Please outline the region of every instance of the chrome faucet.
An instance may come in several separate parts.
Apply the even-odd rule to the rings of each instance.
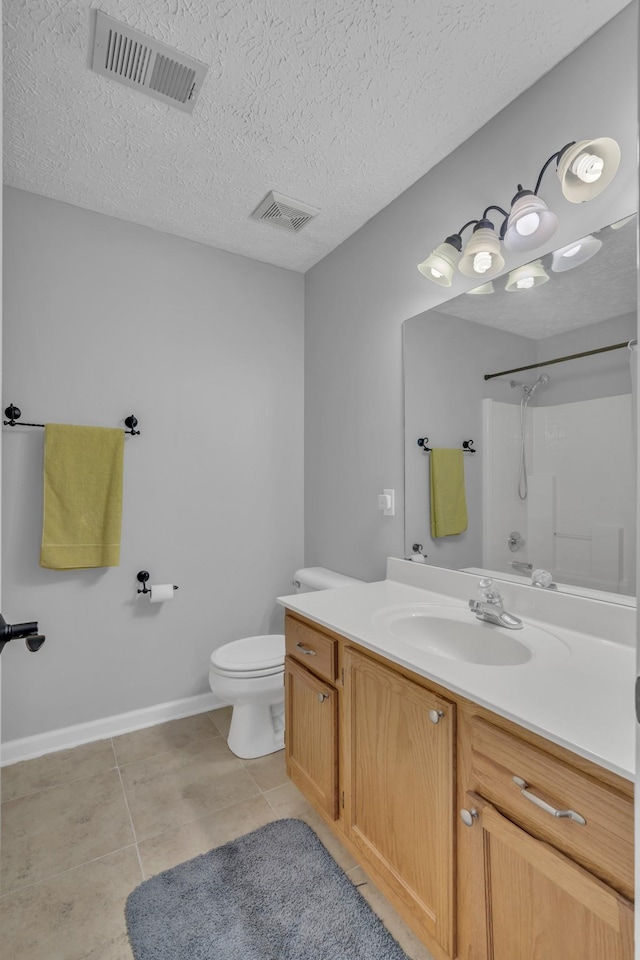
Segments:
[[[510,629],[522,629],[523,624],[520,619],[505,611],[502,597],[493,580],[489,578],[482,578],[478,585],[482,600],[469,599],[469,609],[476,614],[476,618]]]

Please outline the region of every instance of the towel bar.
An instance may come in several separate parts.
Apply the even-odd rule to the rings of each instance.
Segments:
[[[10,404],[4,411],[5,415],[8,419],[3,421],[4,426],[23,426],[44,428],[45,424],[20,421],[21,411],[17,406]],[[125,418],[124,423],[129,428],[123,432],[134,436],[140,435],[140,431],[134,428],[139,424],[137,419],[133,414]]]

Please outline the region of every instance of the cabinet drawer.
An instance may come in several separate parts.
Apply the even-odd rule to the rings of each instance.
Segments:
[[[631,799],[541,750],[479,718],[474,718],[471,724],[473,790],[494,804],[502,813],[540,839],[545,840],[628,897],[633,900],[633,803]],[[585,820],[584,824],[567,817],[555,817],[553,810],[573,811]],[[546,804],[546,809],[535,802]],[[523,783],[514,782],[514,776]]]
[[[286,652],[318,676],[334,683],[337,678],[337,645],[336,641],[292,617],[287,616],[285,626]]]

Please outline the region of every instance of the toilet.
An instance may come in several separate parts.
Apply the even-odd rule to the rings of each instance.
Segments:
[[[228,746],[235,755],[243,759],[250,759],[270,754],[284,748],[284,681],[285,637],[281,633],[242,638],[225,644],[213,651],[210,658],[209,680],[212,691],[224,702],[233,706],[231,725],[228,738]],[[347,586],[363,582],[320,567],[310,567],[297,570],[293,582],[297,594]]]

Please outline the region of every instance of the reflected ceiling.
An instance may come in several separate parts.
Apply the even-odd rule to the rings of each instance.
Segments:
[[[438,312],[490,326],[534,339],[540,339],[637,311],[637,254],[636,241],[637,219],[635,215],[628,223],[615,230],[608,226],[593,235],[602,241],[602,247],[591,259],[579,266],[561,273],[551,271],[552,253],[539,259],[550,278],[548,282],[530,289],[508,292],[504,289],[509,273],[493,280],[494,293],[485,295],[461,295],[437,307]]]

